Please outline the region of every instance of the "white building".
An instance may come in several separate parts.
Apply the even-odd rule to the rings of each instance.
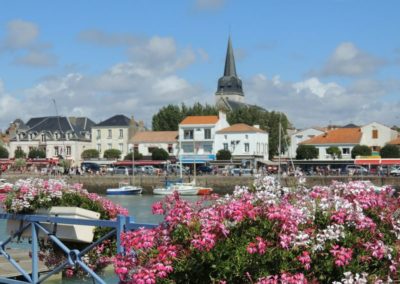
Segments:
[[[389,127],[376,122],[373,122],[361,127],[362,136],[361,139],[360,144],[369,146],[373,152],[379,152],[381,148],[391,141],[397,137],[398,133],[394,130]]]
[[[316,136],[323,134],[324,132],[323,130],[316,128],[307,128],[302,130],[298,130],[290,135],[290,145],[288,151],[288,157],[294,159],[296,156],[296,151],[300,143],[310,139]]]
[[[180,151],[178,156],[182,161],[182,163],[203,163],[209,161],[215,160],[216,149],[215,146],[215,136],[217,131],[229,126],[224,112],[220,112],[218,116],[187,116],[179,125],[179,147]]]
[[[15,150],[19,149],[28,154],[31,149],[42,149],[46,154],[46,158],[58,158],[59,156],[72,161],[72,165],[78,165],[81,160],[80,156],[83,150],[91,148],[91,128],[95,123],[86,117],[64,117],[57,116],[53,117],[45,117],[31,118],[25,125],[21,120],[13,132],[13,136],[10,140],[10,158],[14,158]]]
[[[151,157],[152,150],[156,148],[164,149],[171,156],[176,156],[178,152],[178,131],[142,131],[144,132],[139,132],[134,135],[132,141],[133,146],[134,144],[134,150],[139,153],[145,156]]]
[[[269,137],[267,132],[260,129],[258,125],[250,126],[246,124],[240,123],[222,129],[216,132],[215,139],[215,148],[216,152],[222,149],[230,151],[233,159],[238,159],[252,161],[254,166],[256,166],[256,162],[262,162],[268,160],[268,156],[269,146],[268,141]]]
[[[135,131],[144,131],[144,124],[136,123],[133,118],[130,119],[124,115],[116,115],[107,119],[97,124],[92,127],[92,148],[98,150],[101,158],[103,155],[105,150],[112,149],[116,149],[121,151],[121,159],[129,153],[129,143]]]

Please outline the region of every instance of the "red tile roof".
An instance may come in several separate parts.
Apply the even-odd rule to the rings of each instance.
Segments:
[[[178,132],[179,131],[142,131],[144,132],[140,132],[136,133],[132,139],[134,144],[135,143],[146,142],[152,143],[161,142],[168,143],[172,143],[177,142]]]
[[[327,132],[318,136],[316,136],[308,140],[304,141],[300,144],[314,145],[319,144],[357,144],[360,142],[362,134],[360,128],[339,128]]]
[[[400,145],[400,137],[397,138],[387,143],[389,144],[396,145]]]
[[[181,125],[194,124],[215,124],[217,123],[219,119],[218,116],[188,116],[180,123]]]
[[[240,124],[235,124],[223,129],[222,129],[216,132],[218,133],[222,133],[241,132],[256,132],[265,133],[267,132],[263,130],[243,123],[238,123]]]

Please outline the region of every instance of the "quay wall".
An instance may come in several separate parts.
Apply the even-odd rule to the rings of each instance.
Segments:
[[[251,186],[253,181],[253,177],[235,176],[218,176],[206,175],[196,177],[196,183],[201,186],[209,187],[213,188],[215,193],[222,194],[231,193],[236,185],[243,186]],[[121,175],[94,176],[83,175],[85,176],[62,176],[69,183],[82,183],[84,188],[85,188],[91,192],[95,192],[101,194],[105,194],[107,188],[118,187],[119,182],[130,180],[126,177]],[[400,188],[400,177],[394,177],[366,176],[363,177],[357,176],[308,176],[306,179],[306,186],[310,187],[316,185],[328,185],[334,180],[346,182],[352,180],[368,179],[377,186],[387,185],[391,185],[396,188]],[[145,194],[151,194],[154,188],[163,186],[165,181],[165,176],[137,176],[134,183],[142,186]],[[3,174],[1,178],[5,178],[12,183],[19,179],[24,178],[40,177],[41,178],[50,178],[49,176],[16,174]],[[292,177],[282,178],[282,185],[291,187],[296,185],[296,180]],[[186,176],[184,178],[184,182],[189,182],[194,178]],[[177,177],[169,177],[173,179]]]

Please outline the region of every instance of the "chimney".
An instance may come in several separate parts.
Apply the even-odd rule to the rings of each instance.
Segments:
[[[259,129],[260,129],[260,125],[256,124],[254,125],[252,126]]]

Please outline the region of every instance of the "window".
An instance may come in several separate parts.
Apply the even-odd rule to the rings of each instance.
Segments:
[[[31,152],[34,148],[31,146],[29,146],[29,152]]]
[[[204,132],[204,138],[207,139],[211,139],[211,129],[205,129]]]
[[[228,143],[223,143],[223,148],[224,150],[228,150]]]
[[[108,143],[108,149],[112,149],[112,144],[110,143]]]
[[[172,144],[168,144],[168,153],[171,153],[169,154],[173,153],[173,145]]]
[[[112,138],[112,131],[110,128],[108,131],[108,138]]]
[[[381,148],[378,146],[372,146],[372,151],[375,152],[379,152]]]
[[[193,139],[193,129],[191,130],[184,130],[184,138],[185,140],[192,139]]]
[[[139,145],[138,144],[134,144],[134,152],[140,153],[139,152]]]
[[[156,149],[158,148],[156,147],[148,147],[148,152],[151,153]]]
[[[97,149],[100,154],[101,152],[101,144],[97,144]]]
[[[119,149],[122,153],[124,149],[123,145],[124,147],[123,143],[119,143]]]
[[[373,131],[372,129],[372,137],[373,139],[377,139],[378,137],[378,130],[374,129]]]
[[[71,146],[67,146],[66,149],[66,155],[71,155]]]
[[[119,138],[123,138],[123,129],[119,129]]]
[[[59,148],[60,147],[56,146],[54,148],[54,155],[57,156],[59,155]]]
[[[350,148],[342,148],[342,151],[343,155],[349,155],[350,153]]]
[[[192,153],[195,151],[193,150],[194,148],[192,143],[189,144],[185,145],[182,145],[182,151],[185,153]]]
[[[97,139],[100,139],[101,137],[101,130],[97,130]]]
[[[28,135],[30,136],[30,139],[33,139],[33,134]]]
[[[203,145],[204,154],[205,153],[212,153],[212,145],[210,144],[207,144]]]
[[[224,139],[227,140],[227,135],[224,135]]]
[[[42,134],[41,136],[41,140],[42,142],[46,142],[46,139],[45,134]]]
[[[248,139],[248,135],[246,133],[245,138],[246,139]]]
[[[248,153],[249,151],[249,143],[246,143],[244,144],[245,148],[245,152]]]
[[[296,138],[300,139],[303,138],[303,135],[296,135]]]

